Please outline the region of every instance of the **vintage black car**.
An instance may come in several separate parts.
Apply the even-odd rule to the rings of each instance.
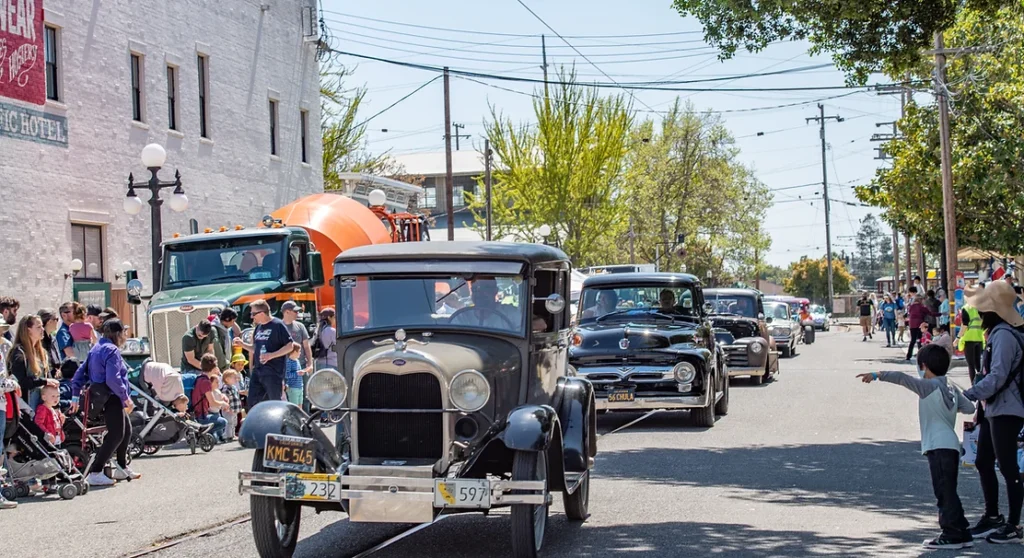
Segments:
[[[723,352],[716,344],[699,279],[692,275],[668,273],[624,273],[593,276],[584,282],[570,354],[570,364],[577,376],[590,380],[594,387],[598,410],[690,409],[698,425],[706,427],[714,426],[716,416],[728,413],[729,396],[728,375]]]
[[[706,289],[704,293],[707,300],[712,306],[712,321],[716,331],[716,336],[726,355],[730,376],[750,376],[753,383],[758,384],[770,380],[779,371],[778,354],[774,346],[774,340],[770,337],[765,319],[763,298],[760,292],[753,289],[731,288]]]
[[[252,526],[257,547],[262,557],[291,556],[297,542],[301,506],[346,512],[351,522],[426,523],[443,514],[511,507],[512,552],[515,557],[534,557],[541,549],[552,492],[561,492],[567,518],[580,522],[588,516],[590,471],[596,454],[596,411],[592,385],[587,380],[567,375],[567,350],[570,335],[568,307],[570,263],[563,252],[545,245],[476,242],[389,244],[356,248],[342,253],[335,262],[339,370],[318,370],[307,383],[307,396],[317,410],[311,416],[287,402],[262,402],[251,411],[239,433],[242,446],[256,449],[251,472],[240,472],[240,492],[251,495]],[[318,418],[339,422],[334,443],[320,430]]]

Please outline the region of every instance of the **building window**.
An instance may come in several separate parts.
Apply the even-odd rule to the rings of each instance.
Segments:
[[[200,53],[197,57],[199,88],[199,106],[200,128],[200,136],[204,138],[209,138],[208,119],[208,99],[209,93],[208,70],[208,58]]]
[[[177,77],[177,68],[173,66],[168,65],[166,70],[167,78],[168,129],[173,130],[178,130],[177,119],[177,113],[178,109],[177,102],[177,86],[178,82]]]
[[[72,258],[81,260],[83,264],[82,271],[76,276],[75,281],[84,281],[103,282],[104,258],[101,227],[88,225],[72,224]]]
[[[144,122],[143,100],[143,64],[141,54],[132,53],[130,57],[133,116],[133,120],[140,122]]]
[[[277,156],[278,150],[278,101],[271,99],[269,102],[269,113],[270,135],[270,153]]]
[[[46,91],[47,99],[60,102],[58,56],[60,44],[58,38],[58,30],[50,26],[45,26],[44,46],[45,56]]]
[[[466,205],[464,185],[455,184],[453,190],[453,207],[458,208],[464,207]]]
[[[301,151],[301,162],[308,163],[308,111],[302,110],[300,114]]]
[[[419,206],[426,209],[431,209],[436,208],[437,204],[436,199],[436,186],[425,186],[424,189],[423,199]]]

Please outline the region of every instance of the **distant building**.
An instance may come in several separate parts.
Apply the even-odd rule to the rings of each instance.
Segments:
[[[447,217],[445,204],[446,186],[446,158],[444,150],[436,152],[418,153],[391,157],[403,168],[403,174],[425,178],[422,184],[423,192],[419,197],[418,207],[434,219],[435,223],[431,230],[431,240],[447,240]],[[477,178],[484,176],[485,168],[483,154],[478,151],[452,151],[453,187],[452,191],[455,232],[455,240],[480,240],[481,236],[474,230],[475,220],[469,208],[468,195],[477,195]]]

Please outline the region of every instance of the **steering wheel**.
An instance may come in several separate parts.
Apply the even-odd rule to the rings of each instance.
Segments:
[[[480,311],[484,309],[475,305],[470,307],[462,308],[453,313],[449,320],[449,323],[454,323],[457,317],[464,313],[472,313],[477,319],[478,325],[483,326],[487,316],[483,315]],[[508,326],[508,330],[516,330],[515,326],[509,318],[500,312],[495,310],[494,314],[503,320]]]

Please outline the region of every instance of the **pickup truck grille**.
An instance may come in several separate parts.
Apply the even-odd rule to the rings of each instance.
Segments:
[[[443,413],[394,413],[358,412],[356,442],[360,458],[393,459],[440,459],[444,450]],[[417,373],[398,375],[375,372],[361,378],[356,403],[358,409],[443,409],[441,385],[437,377],[429,373]]]
[[[728,366],[737,368],[748,367],[747,347],[744,345],[742,346],[730,346],[724,347]]]

